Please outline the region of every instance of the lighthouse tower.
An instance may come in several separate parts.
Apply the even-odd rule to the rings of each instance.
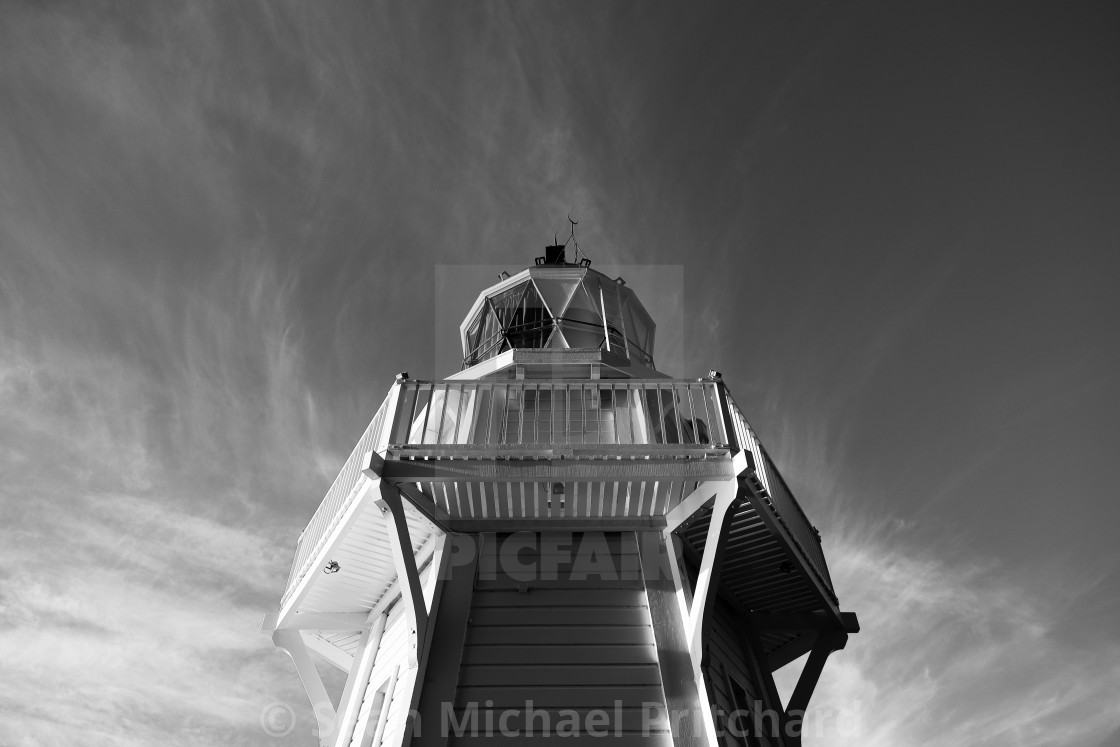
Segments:
[[[591,268],[589,261],[567,262],[565,246],[552,246],[530,267],[482,291],[461,325],[463,370],[439,382],[419,381],[400,374],[301,536],[279,611],[266,616],[264,631],[291,656],[313,706],[321,746],[473,745],[552,737],[583,744],[799,746],[802,717],[826,658],[859,629],[854,613],[840,612],[817,531],[795,499],[717,371],[696,379],[671,379],[655,370],[655,326],[632,288]],[[781,703],[771,673],[808,653],[793,695]],[[323,687],[316,661],[345,671],[346,685],[336,703]]]

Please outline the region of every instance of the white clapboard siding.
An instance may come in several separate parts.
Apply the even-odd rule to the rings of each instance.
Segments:
[[[602,576],[573,573],[571,559],[577,555],[583,534],[553,535],[542,552],[522,552],[519,559],[547,570],[526,582],[524,569],[514,568],[511,576],[499,561],[501,536],[488,535],[480,553],[478,578],[472,600],[455,701],[456,720],[462,724],[473,705],[477,710],[478,734],[451,735],[448,745],[480,745],[502,741],[501,734],[486,734],[487,719],[496,724],[503,710],[519,711],[506,724],[525,731],[526,705],[531,701],[537,716],[534,726],[539,731],[546,713],[549,724],[560,724],[565,709],[575,710],[581,727],[578,736],[550,736],[568,743],[666,745],[673,743],[665,725],[657,724],[643,736],[644,722],[651,721],[642,709],[652,703],[664,710],[664,698],[650,616],[633,533],[593,534],[600,569],[609,562],[615,570]],[[608,714],[609,723],[591,722],[594,727],[608,731],[607,736],[586,734],[587,716],[592,711]]]

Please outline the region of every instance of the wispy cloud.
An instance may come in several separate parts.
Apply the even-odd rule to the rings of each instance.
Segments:
[[[661,326],[658,360],[685,376],[722,366],[747,410],[821,529],[844,607],[858,611],[865,628],[827,668],[815,708],[862,706],[861,744],[1086,744],[1115,728],[1116,638],[1100,621],[1115,617],[1115,567],[1092,573],[1052,548],[1027,568],[1010,568],[960,538],[976,513],[921,527],[962,481],[995,474],[1038,442],[993,439],[1005,431],[1048,433],[1053,421],[1110,389],[1101,289],[1074,276],[1087,266],[984,220],[1011,213],[983,193],[996,182],[962,183],[956,173],[1006,175],[1006,163],[984,162],[990,143],[955,138],[941,88],[964,79],[925,79],[930,50],[952,48],[995,81],[990,44],[962,52],[926,22],[883,34],[889,12],[864,25],[857,11],[827,8],[814,17],[724,4],[693,15],[665,5],[588,14],[558,5],[322,7],[191,2],[157,9],[27,4],[6,9],[0,29],[0,700],[3,744],[260,744],[259,712],[269,699],[307,708],[290,664],[256,633],[261,613],[276,604],[294,539],[396,370],[440,376],[430,369],[431,266],[474,261],[513,270],[573,217],[595,266],[687,267],[634,283]],[[1110,473],[1084,456],[1109,453],[1112,420],[1078,414],[1063,423],[1085,495],[1106,494]],[[1102,194],[1070,192],[1014,206],[1015,223],[1070,221],[1078,242],[1109,247],[1115,237],[1064,204],[1090,205]],[[971,320],[986,322],[971,350],[1010,343],[976,364],[1007,375],[980,392],[954,356]],[[914,35],[919,55],[878,79],[875,44]],[[940,394],[879,386],[925,376],[931,361],[957,380]],[[1050,109],[1110,130],[1097,96],[1080,109],[1050,92]],[[969,432],[914,432],[951,406],[970,411]],[[988,502],[1049,537],[1009,487]],[[1054,470],[1030,458],[1012,466],[1027,484],[1053,479]],[[920,484],[883,517],[867,519],[898,485]],[[1002,242],[1027,259],[1012,274],[988,246]],[[1074,151],[1063,168],[1030,184],[1075,184]],[[933,130],[946,134],[945,151],[911,160]],[[913,222],[921,210],[964,202],[970,207]],[[844,88],[851,82],[877,114],[870,122]],[[917,174],[923,188],[898,199],[899,179]],[[1090,552],[1110,559],[1114,540],[1100,532]],[[941,343],[914,357],[910,346],[923,333]],[[1069,512],[1097,525],[1099,503]],[[919,232],[930,245],[885,246]],[[969,281],[972,302],[946,314]],[[913,416],[882,411],[917,401]],[[887,102],[877,84],[909,99]],[[1019,322],[1027,298],[1038,317]],[[683,316],[679,335],[664,321]]]
[[[847,648],[831,657],[814,695],[806,728],[806,744],[875,746],[959,744],[1045,746],[1098,743],[1120,723],[1114,696],[1120,685],[1120,643],[1112,638],[1074,643],[1065,639],[1061,629],[1069,603],[1063,590],[1048,584],[1025,588],[984,556],[935,554],[912,545],[910,532],[893,521],[847,522],[833,527],[828,542],[830,568],[844,608],[857,610],[863,629],[849,640]],[[801,662],[796,662],[780,673],[785,696],[790,692]],[[1093,593],[1089,589],[1075,603],[1088,604]]]
[[[303,694],[285,676],[289,667],[258,634],[261,610],[276,587],[275,571],[285,553],[267,538],[177,509],[168,504],[118,495],[93,495],[66,499],[38,496],[16,525],[7,523],[2,535],[0,594],[0,700],[8,714],[0,728],[0,741],[12,745],[91,744],[195,744],[209,739],[232,744],[260,742],[259,713],[272,700],[282,699],[298,708]],[[4,492],[4,505],[29,499]],[[278,683],[275,688],[260,688],[266,680]]]

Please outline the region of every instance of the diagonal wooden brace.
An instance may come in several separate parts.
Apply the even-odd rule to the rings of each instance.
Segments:
[[[815,688],[828,657],[832,652],[845,648],[848,636],[846,632],[833,630],[817,634],[815,641],[793,692],[786,706],[786,732],[793,747],[798,747],[801,742],[801,724],[811,696]]]
[[[292,659],[311,703],[316,720],[321,745],[330,745],[337,719],[335,709],[328,695],[303,638],[299,630],[287,629],[273,630],[272,637],[274,645],[287,653]]]
[[[380,497],[376,502],[392,515],[387,527],[399,584],[403,600],[404,611],[411,631],[411,644],[409,648],[409,667],[417,667],[420,642],[424,640],[428,622],[428,607],[419,574],[401,495],[395,487],[382,481],[380,487]]]

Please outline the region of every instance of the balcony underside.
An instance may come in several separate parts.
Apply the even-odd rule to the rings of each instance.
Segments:
[[[832,601],[814,581],[804,564],[781,538],[773,532],[749,501],[742,500],[732,509],[724,547],[724,557],[719,575],[719,595],[745,620],[753,620],[764,652],[773,671],[810,650],[817,630],[835,626],[839,613]],[[699,566],[710,524],[711,506],[706,504],[676,531],[686,563]],[[788,613],[801,614],[792,624]],[[785,617],[775,616],[780,611]]]
[[[437,449],[392,449],[382,466],[382,477],[399,487],[412,501],[415,506],[439,524],[455,531],[515,531],[543,521],[554,528],[559,521],[574,527],[583,524],[614,528],[664,526],[664,517],[704,481],[732,479],[731,466],[725,450],[695,449],[691,454],[676,450],[677,457],[640,455],[615,446],[615,452],[598,450],[594,457],[578,455],[571,449],[522,451],[496,458],[491,454],[458,450],[458,457],[446,456]]]
[[[676,531],[686,554],[698,559],[704,552],[712,487],[737,479],[740,497],[731,514],[718,579],[721,596],[755,627],[772,669],[808,651],[819,632],[843,626],[817,534],[732,400],[712,382],[459,383],[432,385],[405,381],[389,396],[352,454],[299,542],[296,561],[280,615],[286,627],[298,627],[325,659],[345,669],[358,639],[350,621],[399,598],[385,515],[364,496],[374,476],[404,495],[416,563],[422,570],[434,539],[446,533],[584,531]],[[310,624],[329,615],[340,627]],[[342,570],[324,574],[327,561],[337,561]]]

